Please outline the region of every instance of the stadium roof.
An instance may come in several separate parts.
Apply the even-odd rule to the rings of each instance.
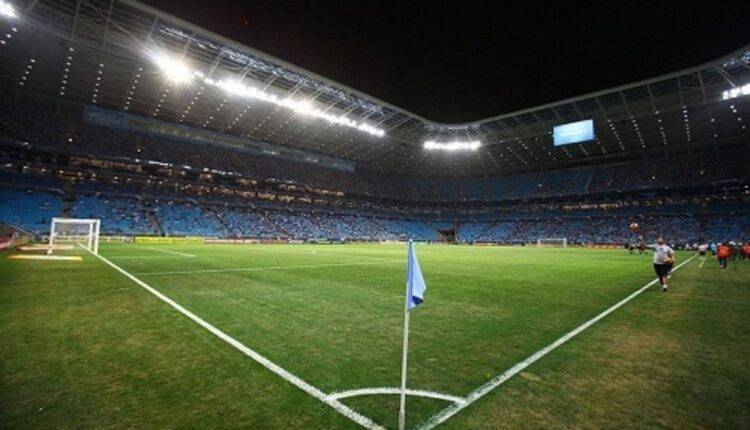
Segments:
[[[750,81],[750,44],[716,61],[655,78],[465,124],[440,124],[208,31],[133,0],[0,0],[0,6],[10,5],[12,12],[0,16],[0,81],[5,88],[89,104],[256,139],[355,161],[359,167],[397,174],[431,176],[490,176],[514,171],[550,168],[749,144],[750,96],[742,95]],[[552,127],[585,119],[594,119],[596,139],[584,143],[555,147],[552,142]],[[480,141],[482,146],[475,150],[448,152],[423,148],[425,142]]]

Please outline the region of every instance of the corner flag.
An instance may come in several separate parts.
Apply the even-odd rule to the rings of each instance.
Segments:
[[[425,292],[427,287],[423,277],[419,263],[411,241],[409,241],[408,250],[407,277],[407,304],[409,311],[423,302]]]
[[[409,336],[409,320],[410,310],[418,306],[424,301],[424,297],[427,287],[423,277],[419,263],[413,246],[413,242],[409,239],[408,246],[407,266],[406,289],[404,315],[403,351],[402,360],[402,373],[399,414],[399,430],[404,430],[405,425],[406,405],[406,390]]]

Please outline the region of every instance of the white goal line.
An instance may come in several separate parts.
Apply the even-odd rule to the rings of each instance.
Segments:
[[[417,427],[421,430],[431,429],[444,422],[482,397],[495,389],[511,378],[588,328],[633,299],[658,282],[658,277],[615,304],[535,353],[473,391],[466,397],[466,401],[449,406],[437,414],[429,418]],[[695,254],[674,268],[674,272],[695,258],[699,254]]]
[[[95,253],[83,246],[78,245],[137,284],[164,302],[211,333],[246,355],[283,379],[299,388],[320,401],[328,405],[344,416],[363,427],[370,429],[382,429],[382,427],[367,417],[346,406],[338,400],[329,396],[322,391],[276,364],[199,317],[168,297],[102,256]]]

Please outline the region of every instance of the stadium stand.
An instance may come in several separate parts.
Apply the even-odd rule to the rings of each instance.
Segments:
[[[60,198],[53,194],[44,192],[20,191],[9,189],[0,189],[0,220],[9,224],[14,225],[33,233],[38,234],[49,232],[51,218],[60,215],[62,207]]]
[[[427,202],[423,205],[408,205],[408,191],[386,200],[376,192],[357,197],[350,189],[368,189],[354,174],[329,171],[335,179],[326,178],[321,169],[313,168],[316,174],[307,176],[308,166],[298,166],[295,179],[280,183],[263,174],[250,181],[213,175],[210,181],[188,169],[145,164],[113,155],[85,158],[68,153],[64,159],[59,151],[12,142],[6,137],[0,146],[5,164],[1,172],[3,221],[43,234],[51,217],[63,214],[63,199],[74,200],[66,215],[102,218],[105,234],[142,235],[168,235],[343,240],[442,240],[439,230],[449,230],[458,225],[456,240],[463,243],[533,243],[538,237],[565,237],[573,244],[599,243],[622,244],[635,240],[624,227],[629,219],[638,216],[647,234],[664,234],[677,244],[692,244],[706,240],[746,240],[750,205],[742,195],[748,181],[745,155],[739,154],[718,170],[721,156],[701,155],[673,159],[668,174],[659,177],[647,175],[655,166],[636,162],[579,169],[568,172],[554,171],[485,179],[448,180],[434,180],[407,178],[388,179],[397,188],[417,190],[411,196]],[[320,186],[338,183],[344,188],[323,190]],[[472,199],[479,196],[489,199],[478,205]],[[731,190],[739,190],[739,196],[725,196]],[[661,198],[654,195],[671,188],[668,194]],[[90,146],[102,152],[108,145]],[[430,195],[439,197],[437,201],[427,201]],[[41,136],[39,129],[29,135]],[[158,225],[148,219],[151,213]]]
[[[170,236],[201,236],[216,237],[223,236],[221,228],[208,212],[196,204],[167,201],[160,204],[154,207],[154,213],[158,218],[165,233]]]
[[[137,200],[112,197],[110,198],[82,195],[76,199],[70,214],[74,218],[100,219],[102,223],[102,233],[107,234],[122,235],[157,234],[157,230],[149,223],[146,213]]]

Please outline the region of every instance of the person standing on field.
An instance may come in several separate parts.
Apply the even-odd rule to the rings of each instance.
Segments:
[[[729,258],[731,257],[732,251],[729,245],[724,243],[720,243],[717,248],[716,255],[721,269],[726,269],[728,264]]]
[[[653,260],[653,266],[662,287],[662,292],[668,292],[668,283],[675,260],[675,255],[674,251],[665,241],[660,235],[657,239],[655,244],[649,245],[645,245],[641,242],[644,248],[654,249]]]

